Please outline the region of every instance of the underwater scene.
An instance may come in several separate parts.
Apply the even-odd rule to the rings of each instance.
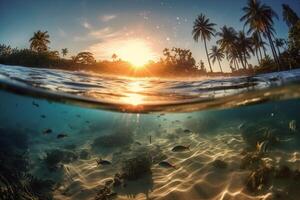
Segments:
[[[96,76],[88,77],[76,72],[68,74],[64,71],[52,70],[52,78],[48,70],[14,67],[1,65],[0,118],[0,199],[10,200],[27,199],[87,200],[136,199],[180,200],[185,199],[298,199],[300,194],[300,133],[298,125],[300,118],[300,105],[298,87],[298,71],[269,74],[248,78],[248,84],[240,84],[242,77],[237,82],[237,78],[214,80],[208,89],[204,90],[210,80],[175,81],[175,83],[161,80],[160,89],[155,88],[157,96],[161,96],[164,103],[169,95],[172,105],[160,107],[146,98],[152,96],[144,90],[150,89],[154,96],[154,89],[149,84],[149,80],[138,80],[140,88],[135,86],[130,92],[120,89],[132,84],[132,79],[121,79],[115,78],[114,82],[123,93],[119,92],[119,104],[116,96],[111,96],[112,103],[91,101],[86,94],[80,93],[80,88],[90,88],[91,93],[98,91],[104,99],[109,100],[105,84],[111,84],[112,78],[102,78],[100,87],[92,86],[100,78]],[[183,87],[189,94],[181,95],[176,99],[170,95],[170,88],[178,95]],[[61,76],[72,79],[74,84],[61,82]],[[209,102],[218,101],[214,106],[207,106],[205,99],[211,97]],[[75,83],[78,78],[86,79],[81,85]],[[237,106],[221,107],[233,101]],[[141,107],[144,101],[152,106]],[[198,93],[192,90],[193,86],[199,89]],[[125,93],[129,94],[130,99],[123,97]],[[243,100],[234,101],[244,95]],[[183,97],[192,101],[182,101]],[[60,87],[63,93],[49,91],[59,91]],[[215,95],[212,99],[212,88]],[[73,100],[79,95],[80,99]]]

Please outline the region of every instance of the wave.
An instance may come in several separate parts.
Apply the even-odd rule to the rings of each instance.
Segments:
[[[209,77],[184,80],[179,79],[174,80],[155,78],[132,78],[103,76],[81,71],[75,71],[73,72],[61,70],[32,68],[17,66],[0,65],[0,89],[19,94],[31,96],[59,102],[72,104],[94,108],[125,112],[179,112],[194,111],[213,108],[226,108],[282,99],[296,98],[300,96],[300,89],[299,85],[300,77],[300,69],[295,70],[264,74],[254,76],[232,77],[222,77],[215,79],[210,79]]]

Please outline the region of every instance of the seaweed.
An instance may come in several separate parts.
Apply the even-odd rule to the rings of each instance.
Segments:
[[[122,164],[122,177],[123,177],[128,180],[135,180],[140,178],[144,176],[144,175],[151,174],[151,168],[152,164],[151,157],[147,154],[142,154],[135,156],[135,157],[124,160]]]
[[[261,126],[259,129],[257,125],[250,125],[243,127],[241,131],[242,135],[242,136],[248,147],[248,150],[254,151],[257,150],[257,144],[265,141],[269,143],[268,148],[270,148],[279,147],[281,143],[280,142],[281,132],[282,134],[283,130],[281,127],[271,128],[268,126]]]
[[[271,175],[272,171],[272,169],[267,167],[261,167],[251,172],[246,181],[246,186],[247,190],[251,192],[255,192],[260,191],[267,188],[267,187],[270,182]]]
[[[243,169],[249,169],[251,170],[256,169],[263,165],[263,162],[261,158],[261,154],[250,152],[246,154],[241,160],[240,168]]]
[[[117,195],[117,193],[113,192],[112,192],[111,188],[107,186],[102,186],[104,187],[101,187],[97,193],[95,198],[93,199],[98,200],[110,200],[114,199]]]
[[[44,180],[39,179],[33,176],[29,172],[29,164],[27,154],[17,154],[12,152],[11,151],[9,155],[2,152],[0,154],[0,162],[2,163],[0,166],[0,196],[2,200],[30,200],[34,199],[39,200],[48,200],[52,199],[52,187],[54,183],[52,181]]]

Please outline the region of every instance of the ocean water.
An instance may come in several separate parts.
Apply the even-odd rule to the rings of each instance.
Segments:
[[[16,200],[20,199],[97,200],[120,199],[198,200],[205,199],[299,199],[300,191],[300,136],[299,125],[300,115],[299,86],[300,70],[260,75],[253,77],[243,77],[211,79],[168,80],[164,79],[141,79],[103,76],[82,72],[68,72],[56,70],[37,69],[0,65],[0,199]]]

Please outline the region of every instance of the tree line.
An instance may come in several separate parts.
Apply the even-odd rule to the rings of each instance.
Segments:
[[[205,66],[203,61],[196,62],[190,50],[174,47],[170,49],[166,47],[162,53],[162,57],[157,61],[149,61],[144,68],[136,69],[129,63],[118,58],[118,55],[113,54],[110,60],[96,61],[92,53],[88,52],[79,52],[76,56],[71,56],[68,60],[66,57],[69,53],[68,48],[63,48],[60,52],[49,48],[50,40],[50,36],[48,32],[39,30],[29,39],[30,47],[26,49],[11,48],[10,46],[0,45],[0,63],[14,65],[19,65],[33,67],[57,68],[71,70],[86,70],[101,73],[107,73],[121,75],[152,76],[172,76],[227,75],[233,75],[250,74],[291,69],[300,67],[300,21],[298,15],[286,4],[282,4],[282,17],[289,29],[289,35],[287,39],[277,38],[274,27],[275,19],[279,19],[278,14],[269,6],[258,0],[248,0],[246,6],[242,8],[244,14],[239,20],[244,23],[244,30],[237,31],[232,27],[225,25],[220,28],[217,32],[216,25],[202,13],[195,19],[192,31],[192,35],[195,42],[202,41],[204,45],[208,67]],[[227,59],[231,70],[230,74],[223,72],[222,60]],[[217,38],[216,44],[212,45],[210,50],[207,43],[214,37]],[[254,56],[259,64],[255,65],[250,63],[250,59]],[[213,71],[212,65],[217,64],[220,72]]]
[[[221,62],[225,57],[228,61],[232,72],[271,71],[277,70],[277,71],[295,67],[299,67],[300,61],[299,51],[300,47],[299,43],[300,37],[300,23],[299,18],[295,12],[286,4],[282,4],[282,17],[289,28],[289,39],[276,38],[276,31],[274,28],[274,20],[279,18],[276,12],[269,6],[258,0],[248,0],[246,6],[242,8],[244,14],[239,20],[244,23],[244,30],[237,31],[232,27],[225,25],[218,31],[215,30],[216,24],[203,14],[201,14],[195,19],[192,32],[193,38],[197,43],[199,40],[203,41],[210,72],[213,72],[211,61],[212,59],[213,65],[217,60],[221,73],[222,69]],[[211,40],[212,37],[217,37],[217,43],[211,47],[210,52],[208,51],[207,42]],[[256,56],[258,65],[255,68],[248,62],[252,56]],[[267,54],[267,45],[271,51],[271,56]]]

